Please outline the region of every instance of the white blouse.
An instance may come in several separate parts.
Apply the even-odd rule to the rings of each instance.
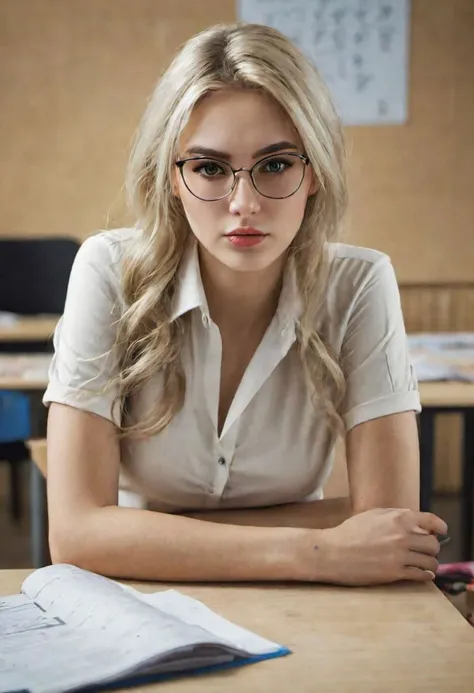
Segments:
[[[119,503],[170,512],[186,510],[260,506],[319,499],[332,466],[333,453],[323,413],[313,408],[302,368],[295,348],[295,329],[300,313],[300,302],[294,276],[287,271],[276,313],[238,387],[220,435],[217,426],[222,345],[218,327],[211,320],[201,278],[196,243],[191,243],[181,263],[173,319],[190,312],[191,326],[182,354],[186,378],[185,405],[165,430],[147,440],[122,442]],[[371,419],[408,410],[421,410],[416,381],[410,363],[397,283],[389,257],[376,251],[342,244],[330,244],[330,277],[320,323],[333,351],[338,355],[347,380],[347,394],[343,414],[346,430]],[[137,229],[117,229],[92,236],[81,245],[72,270],[64,313],[54,336],[55,353],[50,371],[50,381],[43,402],[57,402],[90,411],[117,423],[118,411],[110,412],[116,391],[106,387],[117,367],[114,358],[107,354],[116,340],[116,321],[125,308],[120,279],[120,262]],[[160,394],[160,377],[154,377],[131,400],[131,417],[140,419]]]

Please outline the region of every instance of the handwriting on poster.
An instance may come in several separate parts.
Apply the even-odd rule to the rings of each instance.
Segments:
[[[238,0],[238,12],[241,19],[275,27],[291,39],[316,65],[329,88],[343,120],[347,124],[404,123],[407,118],[408,66],[408,43],[410,0]]]

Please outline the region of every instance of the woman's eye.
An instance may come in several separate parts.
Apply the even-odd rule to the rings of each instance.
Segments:
[[[209,177],[213,177],[223,172],[221,167],[214,163],[210,163],[202,164],[198,166],[194,169],[196,172]]]
[[[283,173],[286,169],[291,167],[291,164],[289,162],[279,159],[274,159],[269,161],[265,162],[263,167],[264,171],[271,173]]]

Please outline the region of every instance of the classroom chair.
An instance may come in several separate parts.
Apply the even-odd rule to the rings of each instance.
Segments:
[[[44,314],[59,315],[63,312],[70,272],[75,256],[80,245],[78,241],[72,238],[48,237],[29,238],[7,237],[0,239],[0,311],[12,312],[22,316],[31,316]],[[10,490],[12,514],[17,519],[21,514],[21,503],[19,469],[19,461],[28,460],[28,450],[25,446],[24,441],[37,434],[38,404],[30,397],[28,401],[28,413],[24,393],[0,392],[0,426],[6,435],[0,435],[0,460],[5,460],[10,466]],[[19,353],[27,351],[32,352],[51,350],[51,342],[24,343],[16,342],[7,342],[0,345],[0,351]]]
[[[27,396],[17,392],[4,391],[0,393],[0,460],[4,460],[9,464],[10,480],[10,513],[13,519],[19,520],[21,516],[21,498],[20,463],[29,459],[28,451],[23,441],[27,440],[31,436],[30,413],[30,402]]]
[[[80,243],[72,238],[53,238],[44,237],[23,239],[17,238],[0,238],[0,311],[6,311],[28,316],[42,314],[60,315],[63,311],[70,271]]]

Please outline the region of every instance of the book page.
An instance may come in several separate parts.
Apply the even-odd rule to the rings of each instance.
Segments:
[[[18,633],[25,633],[29,631],[59,626],[65,623],[59,619],[48,617],[42,609],[25,595],[21,594],[7,597],[0,597],[0,641],[4,637]]]
[[[116,639],[113,633],[95,633],[75,630],[67,625],[62,628],[37,629],[3,638],[0,644],[0,693],[9,693],[26,690],[30,693],[62,693],[89,685],[119,681],[142,673],[182,671],[197,667],[231,662],[236,658],[232,653],[214,646],[183,647],[170,654],[155,658],[156,645],[153,640],[145,641],[141,633],[130,633],[128,638]],[[155,631],[152,635],[155,639],[161,636]]]
[[[40,618],[38,608],[45,617],[44,626],[58,620],[61,624],[54,628],[18,628],[12,632],[0,641],[0,693],[28,688],[31,693],[59,693],[89,684],[112,681],[143,672],[183,671],[190,668],[231,662],[237,657],[246,657],[250,654],[240,647],[242,638],[235,643],[217,633],[215,627],[210,632],[206,628],[206,618],[202,621],[195,615],[181,621],[179,613],[185,615],[187,609],[183,606],[162,610],[157,603],[138,598],[136,591],[94,574],[71,566],[61,565],[40,569],[28,577],[23,584],[24,595],[17,595],[18,607],[30,609],[33,602],[37,610],[25,617],[23,622],[33,623]],[[280,647],[264,640],[253,653],[280,653]],[[0,629],[3,615],[0,611]],[[193,610],[187,607],[188,615]]]
[[[112,680],[135,673],[142,667],[149,669],[161,659],[168,664],[167,669],[185,669],[187,657],[207,663],[227,661],[232,661],[236,655],[241,655],[224,640],[215,637],[199,626],[189,625],[136,598],[113,582],[102,577],[70,566],[50,566],[37,571],[27,578],[23,586],[24,595],[31,599],[49,619],[59,619],[65,624],[57,627],[15,632],[2,638],[0,649],[0,693],[26,688],[32,693],[56,693],[88,684]],[[176,659],[183,661],[176,667]]]
[[[162,611],[175,616],[181,620],[191,625],[200,625],[215,636],[229,641],[234,646],[255,655],[265,654],[280,648],[278,644],[270,641],[229,621],[214,612],[202,603],[175,590],[167,590],[150,594],[138,592],[137,597],[158,608]]]
[[[138,622],[124,624],[121,617],[115,625],[115,632],[122,630],[129,631],[131,624],[137,630],[145,620],[150,619],[157,625],[164,625],[158,618],[169,619],[171,624],[183,626],[187,625],[200,630],[201,634],[214,642],[221,642],[253,654],[260,654],[278,649],[279,645],[258,636],[232,623],[213,612],[199,601],[186,596],[175,590],[166,590],[147,594],[90,572],[71,566],[53,566],[37,571],[27,578],[23,587],[24,592],[47,612],[49,616],[57,616],[69,625],[78,627],[87,626],[88,628],[96,622],[101,627],[105,619],[111,625],[111,615],[127,613],[127,622],[132,618]],[[58,589],[59,584],[63,584],[64,590]]]

